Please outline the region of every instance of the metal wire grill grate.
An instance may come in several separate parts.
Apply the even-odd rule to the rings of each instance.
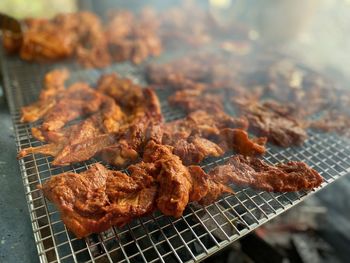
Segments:
[[[105,232],[79,240],[69,233],[60,219],[59,214],[53,205],[46,201],[36,186],[53,175],[67,171],[81,172],[96,160],[65,167],[55,167],[51,165],[52,158],[39,155],[29,156],[19,161],[35,239],[41,262],[185,262],[202,260],[300,202],[310,194],[319,190],[350,171],[350,140],[333,134],[319,134],[310,132],[310,136],[303,147],[282,149],[277,147],[269,146],[265,159],[272,163],[290,160],[302,160],[321,173],[325,180],[321,187],[310,192],[284,193],[270,193],[232,186],[237,194],[225,197],[206,207],[190,204],[186,209],[183,216],[178,219],[167,217],[158,212],[146,217],[138,219],[120,229],[112,228]],[[25,63],[16,58],[10,58],[3,56],[2,71],[6,93],[11,111],[18,150],[41,144],[31,136],[30,125],[20,123],[20,107],[35,101],[40,90],[42,77],[52,66]],[[103,71],[95,70],[81,70],[77,65],[69,66],[72,71],[71,81],[82,80],[94,82],[102,72],[115,71],[133,78],[137,81],[142,82],[140,71],[128,64],[113,66]],[[160,94],[164,116],[168,121],[182,116],[182,112],[169,107],[164,99],[165,94]],[[207,170],[225,161],[230,155],[223,158],[206,160],[203,166]]]

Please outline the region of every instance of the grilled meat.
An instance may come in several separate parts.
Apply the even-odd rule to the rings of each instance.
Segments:
[[[170,105],[176,106],[180,106],[188,112],[192,112],[198,110],[204,110],[208,112],[213,111],[211,110],[218,111],[223,110],[223,100],[221,95],[203,92],[202,90],[195,89],[193,90],[181,90],[177,91],[172,95],[168,99]]]
[[[154,163],[157,170],[157,175],[156,179],[159,184],[159,194],[157,200],[157,206],[160,211],[166,215],[177,217],[181,216],[186,206],[189,201],[196,201],[202,204],[215,201],[220,196],[225,193],[233,193],[233,191],[217,178],[211,178],[198,166],[189,166],[188,168],[182,164],[181,159],[172,153],[172,147],[158,144],[151,140],[146,147],[144,152],[143,161],[146,162]]]
[[[236,129],[226,128],[221,130],[220,131],[220,142],[219,144],[224,151],[234,150],[238,153],[247,156],[251,156],[260,155],[264,154],[266,150],[264,146],[265,146],[267,139],[266,137],[261,137],[249,139],[247,132],[241,129]]]
[[[197,201],[201,203],[211,202],[224,193],[232,193],[231,189],[218,181],[212,180],[199,166],[192,166],[188,168],[182,164],[180,159],[173,154],[170,147],[150,141],[146,147],[144,157],[144,161],[128,167],[129,176],[122,172],[109,170],[100,164],[94,164],[86,171],[79,174],[69,172],[54,176],[38,187],[43,191],[44,195],[58,207],[63,221],[69,229],[79,238],[106,230],[114,225],[121,227],[134,218],[143,216],[157,208],[165,214],[177,217],[181,216],[189,201]]]
[[[155,200],[157,193],[157,189],[151,176],[147,173],[145,169],[140,170],[134,167],[130,176],[120,172],[108,170],[100,164],[95,164],[88,170],[79,174],[69,172],[54,176],[40,186],[45,196],[56,205],[61,213],[61,218],[68,228],[79,238],[85,237],[92,233],[96,233],[107,230],[113,225],[121,226],[127,223],[134,218],[151,212],[155,206]],[[141,164],[143,168],[146,164]],[[145,180],[139,179],[145,178]]]
[[[227,182],[220,180],[219,175],[216,177],[210,176],[206,173],[198,166],[189,166],[188,169],[191,175],[192,183],[192,190],[190,194],[190,201],[196,201],[201,204],[204,205],[210,204],[217,200],[221,195],[229,193],[234,193],[230,187],[226,185]]]
[[[272,142],[280,146],[286,147],[294,145],[301,145],[307,139],[307,134],[301,121],[299,120],[291,114],[280,105],[277,108],[277,102],[271,103],[262,103],[236,99],[234,101],[239,108],[240,113],[248,119],[250,128],[260,136],[265,136]]]
[[[313,120],[309,122],[309,126],[313,129],[325,132],[335,132],[342,135],[343,134],[348,134],[348,132],[350,128],[350,119],[349,114],[335,109],[332,110],[327,112],[318,120]]]
[[[102,121],[100,114],[97,114],[77,124],[65,129],[60,135],[56,135],[55,140],[47,144],[41,146],[25,148],[18,153],[18,158],[22,158],[32,153],[34,154],[39,153],[52,156],[54,157],[53,165],[64,165],[89,159],[102,149],[114,142],[114,137],[113,133],[107,133]],[[52,137],[50,132],[45,136],[50,136],[51,139]]]
[[[141,91],[142,97],[137,102],[135,101],[133,108],[127,121],[124,126],[121,127],[114,143],[102,150],[99,154],[103,160],[118,167],[122,167],[139,158],[144,146],[146,145],[149,140],[153,140],[157,142],[161,142],[162,133],[159,129],[159,124],[162,120],[161,107],[158,98],[153,90],[145,88]]]
[[[57,69],[47,73],[44,78],[43,88],[40,93],[38,101],[28,106],[23,107],[21,110],[22,115],[20,120],[23,122],[32,122],[36,121],[40,119],[55,105],[57,98],[59,98],[61,94],[65,89],[64,83],[69,75],[68,70],[64,69]]]
[[[186,139],[180,139],[176,141],[173,146],[173,153],[178,156],[179,156],[182,161],[185,165],[196,164],[200,163],[203,160],[208,157],[218,157],[223,155],[224,153],[223,149],[215,143],[207,139],[197,136],[193,136]]]
[[[78,83],[80,82],[74,84],[64,91],[60,99],[56,103],[45,115],[43,119],[42,129],[50,131],[59,129],[63,127],[68,122],[85,115],[91,114],[98,111],[103,103],[103,98],[108,99],[102,96],[102,94],[97,92],[92,89],[85,83]]]
[[[107,47],[107,43],[100,20],[97,16],[89,12],[78,12],[74,14],[60,14],[50,20],[36,19],[26,20],[27,29],[24,33],[23,40],[19,52],[22,59],[33,61],[54,61],[71,57],[75,55],[82,64],[89,66],[104,67],[110,63],[110,58]]]
[[[162,116],[158,99],[155,93],[149,89],[142,89],[125,79],[120,83],[129,83],[124,88],[118,91],[119,85],[108,85],[108,79],[116,79],[113,74],[102,78],[99,91],[95,91],[83,84],[75,84],[63,92],[52,108],[44,117],[44,124],[40,127],[34,127],[32,130],[34,137],[50,143],[46,145],[24,149],[19,154],[20,158],[32,153],[48,154],[54,156],[53,165],[63,165],[86,160],[98,154],[109,163],[119,166],[124,166],[128,163],[137,159],[142,149],[150,138],[160,142],[162,136],[157,128],[158,123],[162,121]],[[80,116],[79,114],[93,113],[90,117],[74,125],[63,127],[66,122]],[[122,109],[116,103],[125,99],[129,100],[129,104],[121,103]],[[80,102],[79,107],[72,102]],[[112,93],[115,91],[120,93]]]
[[[180,217],[182,214],[189,201],[189,197],[192,187],[190,174],[188,170],[177,156],[173,154],[171,149],[167,146],[157,144],[152,141],[151,140],[145,149],[144,157],[144,161],[154,161],[155,166],[159,169],[159,171],[156,179],[159,184],[159,194],[156,202],[159,209],[163,214],[176,217]]]
[[[221,156],[226,152],[232,150],[245,155],[262,155],[265,151],[266,138],[257,138],[249,139],[247,132],[242,129],[247,129],[247,123],[245,119],[232,117],[220,110],[209,113],[202,111],[196,111],[191,113],[185,118],[163,124],[163,144],[169,145],[173,146],[173,153],[180,157],[184,164],[197,164],[207,157],[217,157]]]
[[[256,189],[274,192],[290,192],[304,190],[309,190],[319,186],[323,181],[322,177],[313,169],[303,162],[296,162],[292,161],[275,165],[268,164],[262,160],[254,157],[245,157],[241,155],[231,157],[226,164],[215,167],[209,174],[209,176],[217,177],[218,176],[224,176],[226,182],[231,182],[237,185],[248,186]]]
[[[22,59],[30,61],[55,61],[68,58],[76,58],[80,63],[86,67],[104,67],[110,64],[112,60],[116,61],[129,60],[138,64],[150,56],[154,56],[159,55],[162,51],[162,46],[161,41],[157,34],[158,23],[154,13],[143,9],[136,20],[130,12],[117,12],[111,15],[110,20],[106,25],[102,24],[100,19],[94,14],[90,12],[84,11],[68,14],[60,14],[51,19],[27,19],[23,21],[26,26],[26,30],[23,34],[22,39],[18,40],[13,36],[7,34],[3,41],[4,46],[9,53],[19,53]],[[128,26],[124,25],[129,22]]]
[[[130,60],[137,65],[150,56],[158,56],[162,51],[162,46],[161,41],[157,34],[159,25],[157,17],[153,10],[147,9],[143,9],[136,18],[132,13],[126,11],[122,11],[111,13],[110,16],[106,31],[106,35],[108,39],[108,46],[113,60],[118,61]]]

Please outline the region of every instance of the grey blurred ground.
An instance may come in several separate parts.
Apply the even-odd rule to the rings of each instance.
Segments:
[[[6,103],[0,89],[0,190],[0,262],[4,263],[11,262],[39,262],[30,222],[30,219],[26,203],[22,181],[20,174],[18,163],[16,159],[16,151],[13,133],[12,122],[7,107]]]

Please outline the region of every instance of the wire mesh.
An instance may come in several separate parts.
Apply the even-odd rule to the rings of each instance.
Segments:
[[[162,215],[160,211],[136,220],[122,228],[113,228],[99,234],[95,234],[81,240],[74,237],[66,228],[53,204],[47,202],[36,186],[56,174],[68,171],[80,172],[87,169],[95,160],[64,167],[55,167],[51,165],[52,158],[41,155],[31,155],[19,160],[20,167],[33,230],[40,260],[43,262],[190,262],[202,260],[255,229],[303,200],[311,194],[318,191],[327,185],[350,171],[350,140],[334,134],[325,134],[309,132],[309,138],[302,147],[279,148],[269,145],[265,160],[272,163],[290,160],[302,160],[318,171],[324,177],[324,184],[310,192],[282,193],[270,193],[232,186],[237,194],[223,197],[211,205],[204,207],[194,203],[188,205],[182,217],[176,219]],[[15,137],[18,150],[28,147],[42,144],[31,136],[30,130],[31,125],[20,123],[20,107],[35,101],[41,88],[43,75],[54,66],[44,65],[31,64],[2,54],[2,71],[5,89],[13,121]],[[131,78],[140,83],[144,82],[141,70],[127,63],[114,65],[104,70],[85,70],[72,63],[56,65],[55,67],[68,66],[72,72],[70,81],[83,80],[94,83],[100,74],[113,71]],[[167,94],[159,94],[165,119],[172,120],[183,116],[181,111],[170,107],[165,98]],[[210,169],[230,158],[229,154],[221,158],[211,158],[202,163],[203,168]]]

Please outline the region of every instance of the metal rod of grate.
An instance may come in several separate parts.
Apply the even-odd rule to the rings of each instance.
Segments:
[[[302,147],[281,149],[269,145],[265,160],[272,163],[290,160],[303,160],[319,172],[325,180],[322,186],[310,192],[284,193],[270,193],[232,186],[236,193],[222,198],[209,206],[203,207],[193,203],[187,207],[182,217],[176,219],[165,216],[158,212],[136,220],[122,228],[112,228],[102,233],[80,240],[69,233],[60,218],[58,212],[52,204],[46,201],[36,186],[56,174],[68,171],[81,172],[96,160],[65,167],[55,167],[51,165],[52,158],[39,155],[29,156],[19,161],[26,196],[39,256],[41,262],[192,262],[202,260],[255,229],[303,200],[311,194],[318,191],[341,176],[350,172],[350,140],[333,134],[319,134],[311,132],[308,140]],[[31,126],[20,122],[20,107],[35,100],[40,90],[42,77],[51,67],[28,64],[17,59],[5,57],[2,61],[2,71],[6,93],[14,125],[14,131],[18,149],[41,144],[31,136],[30,130]],[[114,65],[104,71],[92,70],[81,70],[77,66],[71,67],[72,71],[71,81],[82,80],[94,82],[101,73],[116,71],[122,75],[126,75],[142,83],[140,71],[128,64],[122,65]],[[164,93],[160,95],[164,115],[168,121],[182,117],[182,112],[171,108],[167,105]],[[202,165],[206,170],[224,162],[231,154],[227,154],[224,158],[206,160]]]

